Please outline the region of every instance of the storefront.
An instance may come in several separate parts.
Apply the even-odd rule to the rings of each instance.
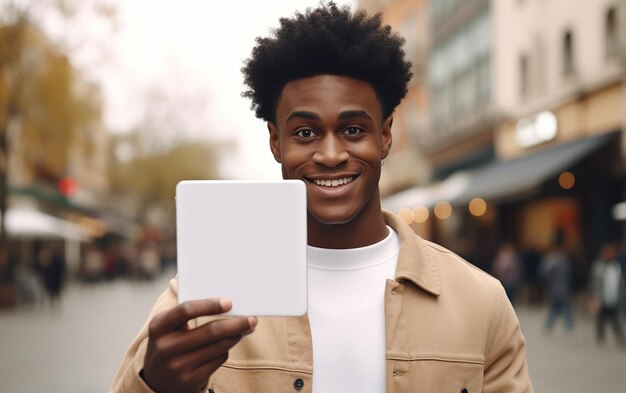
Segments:
[[[488,164],[471,170],[456,172],[440,183],[408,190],[384,200],[383,207],[396,211],[421,235],[452,249],[487,271],[499,244],[510,240],[520,248],[539,253],[543,252],[551,243],[556,233],[560,231],[565,235],[567,247],[577,259],[578,283],[583,286],[589,265],[598,248],[604,241],[616,241],[622,236],[620,224],[612,216],[612,208],[620,201],[623,194],[619,192],[624,184],[613,166],[619,160],[621,139],[618,132],[611,132],[545,148],[532,154],[509,160],[495,160]]]

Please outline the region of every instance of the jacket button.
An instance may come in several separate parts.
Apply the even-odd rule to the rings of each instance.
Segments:
[[[304,382],[303,379],[299,378],[297,378],[294,382],[294,384],[293,385],[296,390],[302,390],[304,386]]]
[[[460,392],[461,393],[468,393],[468,390],[466,388],[462,388]]]

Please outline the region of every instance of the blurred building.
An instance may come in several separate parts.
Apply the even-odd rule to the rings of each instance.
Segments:
[[[427,81],[428,85],[430,122],[417,148],[427,157],[431,175],[428,183],[398,193],[385,199],[384,206],[400,212],[417,230],[459,252],[483,268],[488,268],[498,243],[506,239],[523,246],[541,250],[548,246],[557,231],[564,232],[570,249],[579,259],[581,271],[585,272],[592,256],[603,241],[616,240],[624,236],[623,229],[612,213],[615,206],[626,197],[626,177],[622,131],[625,119],[626,95],[624,88],[625,2],[618,0],[552,0],[432,0],[427,3],[429,34]]]
[[[13,79],[11,84],[0,84],[0,89],[13,89],[2,91],[0,95],[18,103],[17,115],[8,121],[8,206],[5,222],[11,245],[11,253],[18,263],[29,265],[34,261],[38,243],[60,243],[70,270],[77,270],[80,262],[81,243],[103,236],[107,231],[107,224],[101,217],[101,208],[108,192],[109,135],[100,123],[101,93],[98,86],[84,80],[72,66],[68,58],[36,27],[26,24],[2,27],[2,34],[12,34],[8,42],[17,55],[17,61],[3,63],[2,74]],[[70,116],[80,119],[90,116],[94,120],[74,132],[65,132],[61,129],[74,120]]]
[[[612,213],[613,207],[623,199],[626,185],[625,157],[622,145],[626,98],[624,87],[625,74],[623,47],[626,32],[623,14],[626,3],[620,0],[574,1],[549,1],[497,2],[496,11],[501,17],[497,46],[503,54],[499,67],[504,75],[498,80],[504,85],[499,102],[506,116],[496,127],[495,148],[498,158],[514,163],[520,178],[513,195],[494,195],[502,200],[499,210],[500,233],[523,244],[548,245],[557,230],[564,231],[569,249],[578,255],[585,271],[603,242],[619,240],[624,234]]]
[[[391,153],[385,161],[382,172],[380,184],[381,194],[385,196],[416,185],[424,181],[428,177],[426,159],[417,147],[424,144],[423,138],[428,137],[427,129],[428,123],[428,104],[426,86],[427,39],[428,35],[426,7],[424,0],[405,0],[395,1],[373,0],[360,0],[359,7],[373,13],[382,11],[384,23],[391,25],[406,41],[404,46],[407,56],[411,60],[413,77],[408,88],[408,94],[394,113],[394,120],[392,129],[393,143]]]

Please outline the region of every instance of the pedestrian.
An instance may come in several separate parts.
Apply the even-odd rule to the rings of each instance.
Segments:
[[[242,72],[257,116],[267,123],[271,153],[281,166],[284,179],[301,179],[307,188],[308,284],[309,295],[308,312],[300,317],[220,317],[233,306],[229,299],[216,298],[178,304],[175,278],[155,305],[148,321],[131,345],[112,384],[111,392],[149,391],[168,392],[386,392],[532,392],[525,356],[525,344],[517,317],[498,281],[444,248],[420,238],[399,216],[382,210],[378,185],[383,160],[388,156],[392,142],[393,111],[405,95],[411,72],[402,47],[404,40],[381,23],[383,18],[327,3],[282,20],[270,37],[259,38]],[[241,247],[248,246],[247,239],[241,239]]]
[[[540,274],[546,283],[549,301],[549,308],[545,323],[545,327],[548,332],[552,330],[556,320],[559,316],[563,317],[566,330],[574,330],[574,322],[570,302],[572,282],[572,263],[564,248],[564,233],[560,231],[556,233],[553,244],[543,257],[540,263]]]
[[[36,265],[35,269],[24,264],[20,264],[15,269],[15,276],[17,291],[17,299],[20,304],[30,307],[42,302],[44,299],[44,289],[41,276],[38,272],[39,269]]]
[[[103,270],[104,276],[106,280],[113,280],[117,276],[119,267],[119,256],[117,251],[117,247],[113,245],[109,245],[104,253],[103,258],[103,264],[104,268]]]
[[[622,280],[626,283],[626,240],[622,240],[619,245],[617,257],[622,275]],[[624,316],[626,317],[626,290],[622,297],[620,302],[622,311]]]
[[[539,268],[542,253],[539,251],[539,247],[535,245],[532,241],[526,240],[523,244],[520,252],[520,256],[524,270],[524,282],[527,290],[529,303],[534,304],[541,303],[543,294],[541,278],[539,272]]]
[[[592,295],[599,307],[596,313],[596,339],[598,343],[604,343],[605,339],[605,322],[608,320],[611,324],[616,338],[620,346],[626,347],[626,341],[620,319],[620,303],[624,296],[626,289],[620,265],[616,256],[616,247],[612,244],[604,244],[601,249],[599,258],[594,261],[592,268]]]
[[[499,279],[503,286],[511,304],[515,304],[518,290],[522,276],[522,263],[519,255],[511,242],[504,242],[500,247],[492,265],[492,274]]]
[[[83,259],[82,274],[85,281],[89,283],[94,283],[100,280],[104,277],[105,269],[105,263],[103,254],[99,247],[95,244],[90,244],[86,247]]]
[[[64,261],[59,251],[48,246],[44,246],[39,252],[37,256],[37,261],[38,267],[50,304],[54,307],[58,304],[64,281],[65,267]]]
[[[146,243],[142,249],[139,256],[140,270],[140,277],[146,280],[150,280],[156,277],[160,273],[161,269],[161,259],[155,245],[151,243]]]

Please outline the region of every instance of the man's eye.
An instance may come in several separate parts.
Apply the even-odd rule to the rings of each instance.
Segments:
[[[310,138],[316,135],[311,129],[304,129],[297,131],[296,134],[298,137],[305,138]]]
[[[363,131],[359,128],[357,127],[347,127],[343,132],[344,135],[357,135],[361,133]]]

